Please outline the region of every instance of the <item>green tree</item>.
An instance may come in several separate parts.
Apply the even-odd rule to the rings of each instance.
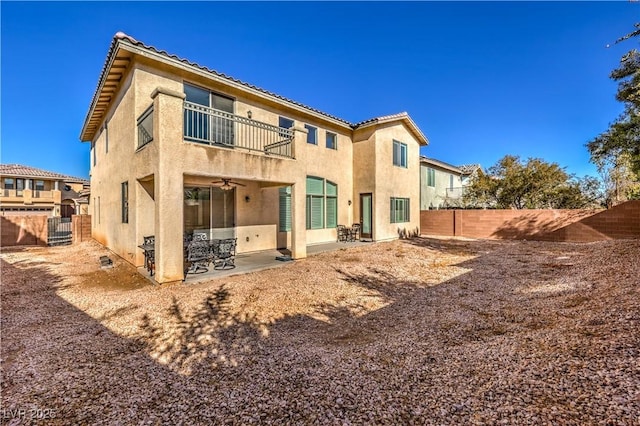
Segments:
[[[550,163],[538,158],[531,158],[523,163],[518,156],[507,155],[487,170],[486,174],[481,172],[477,174],[465,191],[464,200],[465,205],[476,207],[523,209],[565,208],[582,208],[597,205],[600,197],[599,182],[594,178],[588,177],[581,180],[576,179],[569,175],[556,163]]]
[[[619,177],[623,175],[632,180],[631,185],[625,185],[625,194],[621,194],[621,187],[616,185],[615,192],[619,202],[621,196],[628,198],[634,197],[634,182],[640,181],[640,52],[633,48],[621,58],[620,66],[611,72],[610,78],[619,83],[616,99],[624,104],[625,108],[623,114],[615,120],[605,132],[599,135],[587,144],[591,157],[591,161],[596,165],[602,175],[610,176],[614,175]],[[635,23],[635,30],[617,40],[616,43],[631,39],[640,39],[640,23]],[[605,185],[610,186],[612,182],[605,182]]]

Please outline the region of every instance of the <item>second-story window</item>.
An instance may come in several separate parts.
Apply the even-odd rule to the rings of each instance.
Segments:
[[[394,140],[393,143],[393,165],[406,168],[407,166],[407,145],[398,141]]]
[[[452,189],[454,188],[454,175],[451,174],[450,177],[449,188]]]
[[[35,183],[35,190],[42,191],[44,190],[44,181],[42,180],[36,180]]]
[[[234,129],[234,123],[232,115],[234,112],[234,99],[214,93],[208,90],[184,83],[185,100],[184,123],[184,136],[191,141],[212,144],[233,145],[235,140]]]
[[[138,136],[138,149],[145,145],[153,141],[153,105],[149,106],[137,120]]]
[[[5,178],[4,181],[4,189],[15,189],[14,179],[12,178]]]
[[[336,133],[326,132],[326,147],[330,149],[337,149],[337,137]]]
[[[435,187],[435,169],[429,167],[428,166],[426,170],[427,178],[427,186],[431,187]]]
[[[122,223],[128,223],[128,181],[121,183],[121,215]]]
[[[305,126],[304,126],[307,130],[308,131],[307,136],[307,143],[315,145],[317,145],[317,128],[313,126],[305,124]]]

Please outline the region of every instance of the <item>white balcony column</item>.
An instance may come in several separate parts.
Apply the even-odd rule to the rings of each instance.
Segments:
[[[54,184],[54,190],[57,190],[55,191],[59,190],[59,181],[55,181]]]
[[[292,223],[291,232],[291,254],[294,259],[299,259],[307,257],[306,244],[306,175],[306,149],[307,129],[300,127],[294,127],[293,154],[296,160],[293,166],[296,176],[296,180],[291,189],[291,219]]]
[[[160,283],[178,281],[184,279],[183,228],[183,171],[176,159],[176,153],[183,139],[183,93],[159,87],[151,95],[154,105],[154,142],[157,146],[158,152],[158,168],[155,177],[154,191],[155,207],[154,225],[155,229],[155,280]]]
[[[33,186],[33,180],[31,179],[25,179],[25,189],[33,190],[31,189],[33,189],[32,184]]]

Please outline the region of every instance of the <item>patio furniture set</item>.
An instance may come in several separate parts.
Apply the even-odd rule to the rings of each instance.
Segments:
[[[194,274],[207,272],[212,263],[214,270],[223,270],[235,268],[235,258],[236,254],[237,238],[219,239],[209,239],[207,233],[201,233],[195,232],[192,234],[185,234],[183,240],[185,270],[185,274]],[[155,266],[155,236],[147,236],[143,238],[143,244],[138,247],[144,251],[144,264],[150,276],[154,276]]]
[[[355,241],[360,240],[360,235],[361,227],[360,223],[355,223],[350,227],[343,225],[337,225],[337,234],[338,242],[351,242]]]

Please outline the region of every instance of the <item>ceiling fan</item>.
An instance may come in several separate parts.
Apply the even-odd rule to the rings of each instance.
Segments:
[[[231,190],[232,189],[237,186],[245,186],[247,185],[237,182],[233,181],[229,178],[221,178],[221,180],[212,182],[212,185],[221,189],[225,191]]]

